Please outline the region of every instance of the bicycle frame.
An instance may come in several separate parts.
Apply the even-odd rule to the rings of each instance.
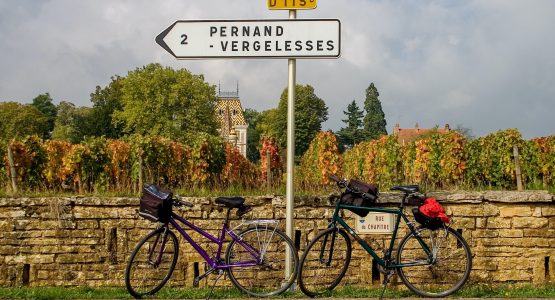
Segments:
[[[374,207],[367,207],[353,206],[341,204],[338,201],[335,208],[332,220],[328,226],[328,228],[337,228],[337,223],[343,227],[348,234],[352,236],[375,261],[381,266],[385,268],[392,269],[413,266],[428,265],[433,262],[433,256],[432,252],[416,231],[416,229],[406,216],[403,209],[403,205],[397,209]],[[355,232],[343,219],[339,214],[340,209],[347,209],[352,208],[368,210],[370,212],[377,212],[393,214],[396,216],[395,224],[388,251],[385,254],[383,258],[379,257],[372,247]],[[401,219],[406,223],[409,229],[414,235],[417,240],[428,257],[428,262],[419,262],[399,264],[390,263],[391,256],[394,246]],[[331,243],[330,258],[331,258],[333,250],[333,246],[335,238],[335,234],[333,234]]]
[[[255,266],[261,262],[263,257],[258,251],[248,244],[243,241],[228,227],[229,211],[222,227],[220,236],[216,237],[206,232],[197,226],[180,216],[173,213],[169,223],[164,225],[167,231],[170,223],[184,237],[203,258],[211,268],[218,269],[226,269],[236,267],[248,267]],[[240,245],[252,255],[253,259],[242,261],[232,264],[221,263],[221,258],[222,248],[226,234],[230,236],[234,241]],[[177,221],[181,222],[187,227],[207,238],[211,242],[217,245],[217,250],[215,258],[213,260],[205,249],[198,245],[185,230],[179,225]],[[166,240],[166,235],[162,235],[164,236],[160,250],[162,253]],[[155,241],[156,244],[159,241]],[[152,247],[153,250],[156,247]],[[161,256],[160,254],[158,260]]]

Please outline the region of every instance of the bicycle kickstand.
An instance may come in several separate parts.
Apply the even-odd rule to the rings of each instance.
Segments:
[[[391,270],[386,274],[385,275],[383,283],[383,289],[382,291],[379,299],[382,300],[388,284],[391,279],[391,277],[396,273],[392,270]]]
[[[218,280],[219,280],[224,273],[223,270],[218,270],[218,275],[214,281],[213,285],[212,285],[210,290],[205,299],[208,300],[209,300],[212,293]]]

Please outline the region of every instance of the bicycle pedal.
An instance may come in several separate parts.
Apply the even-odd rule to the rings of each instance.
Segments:
[[[193,282],[193,286],[194,288],[198,288],[199,286],[200,280],[199,276],[198,276],[194,278]]]

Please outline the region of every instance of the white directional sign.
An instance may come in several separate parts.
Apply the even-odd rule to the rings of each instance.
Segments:
[[[301,58],[340,57],[340,21],[336,19],[292,19],[290,20],[215,20],[177,21],[156,37],[156,42],[171,54],[179,59],[218,58]]]

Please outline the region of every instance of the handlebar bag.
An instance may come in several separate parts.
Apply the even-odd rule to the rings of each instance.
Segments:
[[[358,191],[360,193],[355,193],[349,191],[345,191],[341,196],[340,200],[340,204],[352,206],[371,207],[376,201],[378,193],[378,188],[374,185],[365,183],[357,180],[351,179],[348,184],[347,187],[352,190]],[[369,211],[365,209],[346,208],[361,217],[368,215]],[[368,194],[374,196],[370,198],[366,197],[362,197],[361,193]]]
[[[165,223],[169,222],[172,212],[172,193],[153,184],[145,185],[142,191],[142,195],[140,199],[140,204],[139,215],[148,220],[155,222],[160,222]]]

